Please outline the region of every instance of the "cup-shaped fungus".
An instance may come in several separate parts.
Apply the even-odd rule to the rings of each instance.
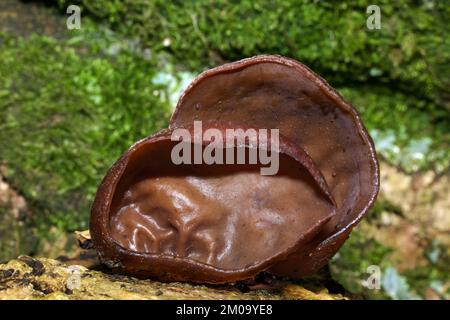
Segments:
[[[323,231],[324,226],[335,216],[335,203],[325,180],[315,163],[304,150],[281,135],[274,148],[273,140],[262,139],[260,135],[247,134],[250,127],[242,127],[233,122],[208,122],[205,129],[214,129],[215,137],[197,134],[193,126],[162,131],[136,143],[111,167],[98,190],[91,213],[91,235],[101,261],[116,270],[137,276],[150,277],[163,281],[187,281],[209,283],[225,283],[250,278],[284,260],[290,255],[302,249]],[[278,169],[275,174],[267,175],[261,174],[264,165],[260,161],[221,161],[218,156],[232,154],[235,160],[239,152],[248,160],[253,151],[261,155],[263,150],[278,159]],[[206,156],[213,144],[215,161],[196,161],[197,155]],[[232,140],[219,140],[217,136],[228,137],[226,130],[232,126],[235,130]],[[178,142],[179,129],[190,138]],[[174,160],[174,155],[181,155],[183,162],[178,158]]]
[[[195,120],[209,120],[232,121],[238,119],[240,123],[251,127],[262,128],[279,128],[281,134],[311,157],[323,176],[336,203],[336,214],[325,226],[317,237],[282,261],[274,264],[271,271],[277,274],[298,277],[310,275],[325,265],[348,237],[352,229],[368,210],[375,200],[379,187],[379,171],[374,146],[355,108],[348,103],[324,80],[301,63],[284,57],[263,55],[227,64],[204,72],[194,80],[181,97],[170,122],[170,127],[174,128],[191,123]],[[291,197],[298,195],[294,190]]]

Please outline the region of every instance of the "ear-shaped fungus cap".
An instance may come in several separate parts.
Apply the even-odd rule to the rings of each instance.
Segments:
[[[260,175],[261,164],[174,164],[172,153],[178,142],[171,140],[172,130],[165,130],[136,143],[112,166],[99,188],[92,208],[90,229],[94,245],[102,262],[116,270],[137,276],[151,277],[163,281],[188,281],[208,283],[221,283],[250,278],[301,249],[316,236],[335,214],[335,206],[325,181],[315,164],[303,150],[281,136],[279,144],[279,171],[275,176]],[[236,146],[248,153],[255,148],[270,150],[270,144],[261,144],[258,137],[247,137],[244,145]],[[199,140],[190,140],[183,146],[195,148],[199,146],[203,153],[209,144],[202,136]],[[206,126],[224,133],[227,126],[218,124]],[[194,134],[192,127],[186,127],[187,133]],[[222,145],[225,153],[231,148],[227,145]]]
[[[337,214],[327,224],[318,237],[283,261],[273,266],[272,272],[283,275],[298,277],[310,275],[325,265],[344,242],[355,225],[364,215],[375,200],[379,187],[379,172],[375,150],[372,141],[362,123],[357,111],[321,78],[299,62],[279,56],[256,56],[209,70],[203,73],[194,80],[181,97],[170,123],[171,128],[189,124],[196,120],[238,121],[248,126],[258,128],[279,128],[281,134],[306,151],[323,174],[337,205]]]

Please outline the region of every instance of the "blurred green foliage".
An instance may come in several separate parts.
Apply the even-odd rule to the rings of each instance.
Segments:
[[[351,293],[359,295],[367,299],[419,299],[427,295],[427,290],[433,290],[437,296],[443,299],[450,299],[450,276],[449,272],[450,258],[447,248],[441,243],[432,239],[425,250],[426,262],[414,268],[403,270],[400,275],[396,269],[396,262],[389,256],[394,250],[385,246],[374,239],[368,236],[358,229],[355,229],[343,246],[333,258],[329,264],[332,277],[342,285]],[[371,289],[363,285],[363,281],[367,280],[373,273],[368,271],[370,266],[375,266],[379,268],[381,278],[380,289]]]
[[[11,214],[11,203],[0,203],[0,263],[2,263],[25,252],[27,253],[31,253],[35,251],[37,242],[31,225],[27,218],[26,213],[22,212],[18,212],[14,214]]]
[[[90,14],[108,22],[113,28],[138,41],[155,52],[166,52],[173,56],[177,62],[196,72],[204,68],[262,53],[280,54],[300,60],[325,78],[359,108],[369,129],[389,129],[393,134],[382,132],[380,139],[390,139],[389,151],[381,150],[381,154],[391,161],[409,171],[431,167],[441,170],[449,166],[450,130],[450,43],[449,36],[450,7],[445,1],[431,0],[378,1],[377,5],[381,8],[381,30],[370,30],[366,29],[367,7],[373,2],[360,0],[354,1],[328,1],[300,0],[279,1],[187,0],[170,1],[116,0],[81,0],[75,1],[57,0],[62,9],[69,3],[78,3]],[[430,137],[435,142],[422,141],[423,137]]]
[[[429,243],[426,251],[427,263],[416,268],[407,270],[404,273],[409,282],[413,283],[418,293],[424,296],[429,289],[433,290],[436,295],[443,299],[450,300],[450,275],[449,271],[450,261],[450,255],[446,246],[436,240],[434,240]]]
[[[333,258],[330,263],[330,270],[332,277],[347,289],[350,293],[359,294],[368,299],[384,299],[388,297],[383,290],[374,290],[363,286],[363,281],[369,278],[371,274],[367,272],[369,266],[373,265],[379,267],[381,272],[390,266],[389,259],[385,259],[392,250],[373,239],[367,238],[360,230],[355,230],[351,233],[350,237],[343,246]]]
[[[0,66],[0,141],[1,160],[6,166],[6,177],[11,185],[23,194],[32,208],[37,225],[42,225],[44,235],[49,224],[67,230],[87,228],[89,207],[98,185],[108,168],[131,144],[165,126],[170,112],[170,106],[160,97],[165,87],[151,83],[156,71],[155,60],[138,56],[129,47],[128,42],[117,42],[109,32],[97,30],[93,27],[86,27],[86,31],[61,42],[43,36],[32,36],[28,39],[17,39],[1,35]]]

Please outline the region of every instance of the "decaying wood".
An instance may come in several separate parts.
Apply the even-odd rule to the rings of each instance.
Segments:
[[[287,282],[279,283],[272,288],[267,286],[258,289],[240,290],[238,286],[213,286],[193,285],[185,283],[163,283],[150,280],[142,280],[126,276],[111,274],[106,272],[91,270],[79,265],[68,265],[51,259],[41,258],[32,258],[28,256],[22,256],[5,264],[0,264],[0,299],[262,299],[346,299],[340,294],[330,294],[326,288],[308,289],[300,285]]]

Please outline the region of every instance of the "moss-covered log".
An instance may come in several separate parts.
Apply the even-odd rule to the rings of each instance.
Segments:
[[[151,299],[262,299],[288,299],[329,300],[346,299],[340,294],[330,294],[327,289],[323,287],[315,290],[310,290],[300,285],[287,282],[281,283],[274,287],[254,290],[244,292],[235,286],[210,286],[194,285],[183,283],[163,283],[150,280],[142,280],[130,277],[91,270],[79,265],[67,265],[52,259],[41,258],[37,259],[26,256],[20,256],[19,258],[0,265],[0,299]]]

